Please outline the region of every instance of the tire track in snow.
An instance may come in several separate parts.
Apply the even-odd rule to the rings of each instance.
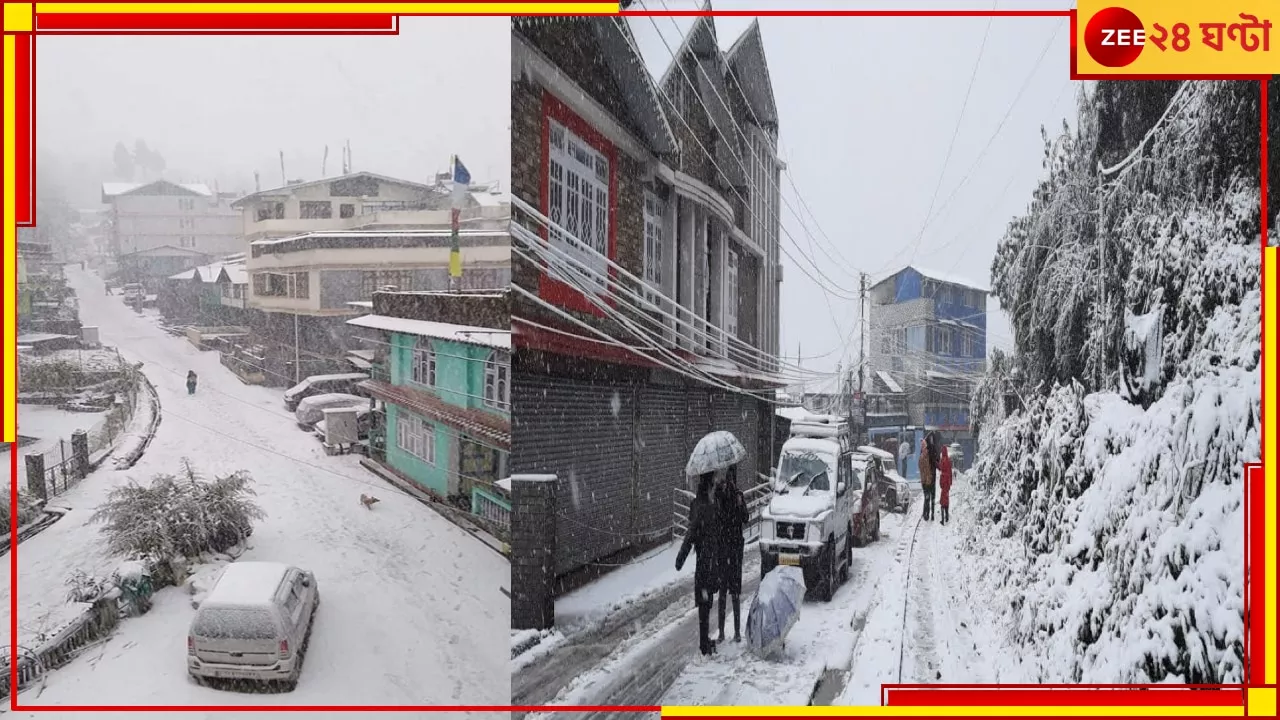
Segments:
[[[910,566],[921,521],[921,505],[916,494],[903,519],[891,560],[881,567],[876,588],[861,617],[863,626],[851,656],[852,660],[839,695],[832,701],[831,705],[857,705],[880,704],[880,685],[899,681],[905,644],[906,602]]]
[[[915,550],[920,527],[923,523],[923,498],[920,503],[913,504],[920,508],[921,513],[916,519],[915,525],[912,531],[909,544],[906,552],[904,586],[902,613],[902,628],[900,633],[899,642],[898,682],[902,683],[905,664],[906,640],[911,592],[912,571],[914,567]]]
[[[900,656],[899,681],[933,682],[941,679],[940,664],[937,651],[937,635],[932,594],[932,586],[936,579],[932,559],[937,532],[928,531],[923,538],[913,541],[913,553],[907,567],[907,590],[904,603],[904,629],[902,643],[903,650]],[[913,673],[910,678],[904,678],[906,661],[909,656]],[[907,633],[909,625],[911,641],[908,652]],[[916,534],[920,533],[918,524]]]

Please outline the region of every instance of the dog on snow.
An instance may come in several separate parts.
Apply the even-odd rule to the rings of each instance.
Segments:
[[[364,505],[367,509],[371,509],[374,504],[380,502],[379,498],[373,496],[369,496],[362,494],[360,496],[360,503]]]

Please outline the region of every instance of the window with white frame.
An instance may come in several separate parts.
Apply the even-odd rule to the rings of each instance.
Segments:
[[[503,411],[508,411],[510,407],[510,359],[508,354],[495,351],[486,360],[484,382],[484,404],[489,407]]]
[[[435,448],[434,425],[416,414],[402,410],[398,413],[397,422],[397,448],[429,464],[435,465]]]
[[[433,349],[429,338],[419,338],[413,350],[412,377],[413,382],[431,387],[436,386],[436,355]]]
[[[730,248],[727,253],[726,291],[725,306],[725,330],[732,337],[736,337],[738,332],[738,319],[739,285],[738,281],[739,259],[738,253]]]
[[[566,269],[576,272],[595,285],[602,294],[607,290],[609,206],[609,183],[610,171],[608,159],[563,125],[551,119],[549,131],[549,168],[548,217],[563,229],[563,233],[552,230],[549,234],[552,244],[583,265],[585,270],[575,264],[564,264]]]
[[[645,298],[653,301],[657,300],[655,295],[661,293],[663,288],[663,247],[665,239],[664,226],[666,205],[655,193],[646,190],[644,197],[644,279],[651,289],[646,289]]]
[[[937,330],[937,339],[935,343],[935,352],[944,355],[950,355],[953,351],[953,332],[951,328],[947,327],[939,327]]]

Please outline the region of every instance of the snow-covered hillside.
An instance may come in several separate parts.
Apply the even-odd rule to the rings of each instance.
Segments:
[[[1026,215],[1012,222],[993,263],[994,288],[1002,307],[1010,308],[1018,346],[1015,355],[997,357],[974,402],[975,417],[983,418],[976,476],[986,492],[982,524],[968,544],[987,558],[982,583],[999,593],[1014,638],[1040,659],[1041,681],[1238,683],[1243,681],[1243,465],[1260,457],[1260,284],[1259,83],[1103,83],[1081,100],[1079,128],[1046,145],[1046,175]]]

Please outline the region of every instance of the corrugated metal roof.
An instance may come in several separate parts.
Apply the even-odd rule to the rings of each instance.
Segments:
[[[360,386],[380,400],[403,407],[424,417],[473,436],[503,451],[509,451],[511,444],[510,422],[484,410],[454,406],[426,392],[377,380],[361,381]]]
[[[348,320],[347,324],[359,327],[415,335],[504,350],[511,350],[511,334],[509,330],[459,325],[432,321],[403,318],[372,314]]]

